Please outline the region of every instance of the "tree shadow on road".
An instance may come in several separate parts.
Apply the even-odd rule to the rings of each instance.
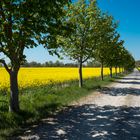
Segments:
[[[102,94],[107,94],[113,96],[124,96],[129,94],[130,95],[140,96],[140,89],[132,88],[120,88],[116,87],[118,88],[112,87],[104,87],[99,90],[99,92],[100,90]]]
[[[90,104],[92,105],[72,106],[68,107],[65,111],[61,112],[57,115],[53,117],[47,119],[38,125],[29,128],[25,130],[22,134],[28,136],[25,138],[30,138],[29,135],[33,138],[34,137],[40,138],[42,140],[95,140],[139,140],[140,138],[140,108],[136,107],[117,107],[107,106],[101,107],[94,105]],[[16,138],[20,140],[20,137]]]
[[[128,84],[135,84],[133,85],[137,84],[135,85],[140,85],[140,82],[132,81],[115,81],[115,83]]]
[[[140,80],[140,78],[136,78],[126,77],[121,77],[123,78],[118,77],[117,79],[128,80]]]

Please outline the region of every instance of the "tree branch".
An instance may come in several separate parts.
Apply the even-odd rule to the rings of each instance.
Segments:
[[[0,63],[2,63],[5,68],[6,69],[9,74],[11,70],[9,69],[6,63],[3,59],[0,59]]]
[[[90,56],[91,58],[93,54],[92,55],[92,51],[91,54],[89,54],[83,61],[82,59],[82,63],[86,62],[89,58],[90,60]]]
[[[87,61],[90,57],[91,56],[87,56],[82,62],[83,63]]]

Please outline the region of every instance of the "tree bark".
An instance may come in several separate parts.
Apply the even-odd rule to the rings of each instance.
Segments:
[[[112,67],[110,67],[110,76],[112,79]]]
[[[101,78],[102,82],[104,79],[103,70],[104,72],[103,65],[103,60],[101,63]]]
[[[117,65],[115,68],[115,73],[117,77]]]
[[[121,67],[119,67],[119,73],[121,73]]]
[[[79,87],[81,88],[83,86],[83,82],[82,71],[82,62],[79,62]]]
[[[11,70],[10,74],[9,72],[10,76],[10,102],[9,111],[12,112],[19,112],[19,101],[18,92],[19,94],[18,85],[18,70]]]
[[[125,70],[123,66],[122,71],[123,74]]]

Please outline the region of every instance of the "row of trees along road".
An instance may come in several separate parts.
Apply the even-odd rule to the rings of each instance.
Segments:
[[[5,60],[1,58],[0,61],[3,65],[9,74],[10,78],[10,102],[9,111],[15,112],[19,112],[19,101],[18,80],[17,78],[20,67],[24,62],[26,57],[24,53],[25,48],[33,48],[38,46],[39,44],[46,48],[51,55],[55,54],[60,57],[65,55],[78,62],[79,66],[79,86],[81,87],[83,84],[82,73],[82,69],[83,63],[90,59],[96,59],[102,63],[102,70],[103,68],[103,64],[105,64],[111,68],[115,66],[116,67],[123,67],[126,69],[134,67],[134,60],[132,56],[123,46],[123,41],[119,40],[119,35],[116,30],[117,26],[113,18],[109,15],[102,12],[98,7],[96,1],[90,0],[88,2],[84,0],[80,0],[76,3],[72,3],[68,0],[46,0],[48,1],[40,0],[34,0],[30,1],[26,0],[4,0],[0,2],[0,53],[4,55],[9,58],[11,65],[9,68],[5,61]]]
[[[63,53],[71,59],[78,62],[79,66],[79,87],[82,87],[83,83],[82,72],[82,67],[83,63],[93,58],[101,63],[101,76],[103,81],[103,67],[104,63],[105,65],[110,67],[110,74],[112,78],[112,67],[115,67],[116,71],[116,75],[117,73],[117,68],[120,67],[124,67],[126,68],[131,67],[131,68],[135,67],[135,61],[133,57],[123,46],[124,41],[120,40],[120,36],[118,32],[116,31],[118,23],[114,21],[113,17],[107,14],[102,12],[98,7],[96,1],[91,1],[87,4],[88,3],[84,0],[79,0],[75,5],[75,3],[70,5],[66,11],[66,15],[63,19],[67,25],[68,24],[72,24],[72,30],[73,30],[70,35],[66,37],[60,36],[58,37],[58,41],[61,45],[63,49]],[[129,58],[127,61],[124,57],[129,56]],[[130,59],[132,60],[130,62],[129,59]],[[128,66],[125,65],[128,64]]]

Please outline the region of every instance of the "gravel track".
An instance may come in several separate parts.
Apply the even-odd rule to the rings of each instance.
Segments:
[[[67,110],[60,113],[56,116],[42,120],[42,123],[33,126],[24,130],[23,135],[12,139],[33,140],[90,140],[140,140],[140,74],[136,69],[133,73],[123,78],[118,80],[114,83],[108,86],[96,91],[88,96],[81,99],[77,102],[73,102]]]

